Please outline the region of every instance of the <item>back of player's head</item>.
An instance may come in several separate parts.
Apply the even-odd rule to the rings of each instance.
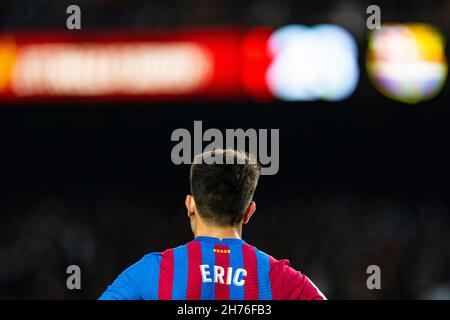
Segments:
[[[260,169],[255,159],[243,152],[230,149],[216,149],[216,150],[205,152],[195,157],[190,172],[190,179],[191,193],[195,200],[196,206],[200,216],[208,223],[212,223],[219,226],[235,226],[242,222],[243,216],[251,201],[260,175]]]

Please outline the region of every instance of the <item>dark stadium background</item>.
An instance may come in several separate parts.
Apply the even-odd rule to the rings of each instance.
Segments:
[[[448,81],[440,95],[429,102],[413,105],[399,103],[382,96],[368,81],[364,66],[366,42],[363,36],[359,42],[361,74],[359,86],[352,97],[341,102],[259,103],[249,101],[169,103],[133,102],[78,103],[74,102],[1,103],[0,115],[0,299],[95,299],[122,270],[149,252],[159,251],[188,241],[192,238],[184,207],[184,197],[189,192],[188,166],[174,166],[170,159],[172,131],[178,128],[193,129],[193,120],[202,120],[204,128],[280,128],[280,170],[276,176],[262,176],[256,195],[257,212],[244,230],[244,240],[278,258],[289,258],[292,265],[308,275],[330,299],[413,299],[450,297],[450,93]],[[154,29],[232,25],[244,27],[258,25],[278,26],[289,23],[311,24],[328,21],[337,4],[329,1],[100,1],[73,1],[83,8],[83,31],[92,28],[105,30],[143,28]],[[5,30],[64,29],[67,1],[21,1],[0,1],[0,27]],[[434,22],[449,36],[450,1],[382,1],[382,20]],[[82,271],[82,291],[66,289],[66,266],[79,264]],[[369,291],[366,287],[366,266],[378,264],[382,272],[382,290]],[[366,2],[353,0],[354,5]]]

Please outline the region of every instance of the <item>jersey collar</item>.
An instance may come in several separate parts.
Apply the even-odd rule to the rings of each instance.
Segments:
[[[244,244],[245,242],[244,240],[237,238],[225,238],[221,240],[219,238],[204,236],[199,236],[195,238],[194,241],[207,242],[217,244],[225,244],[229,245],[238,244]]]

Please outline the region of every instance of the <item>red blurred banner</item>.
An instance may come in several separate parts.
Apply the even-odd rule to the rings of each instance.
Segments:
[[[252,98],[260,100],[272,99],[266,83],[265,75],[271,60],[266,44],[272,30],[264,29],[257,29],[245,32],[240,30],[199,30],[165,33],[113,33],[34,33],[4,34],[0,35],[0,101],[33,101],[53,99],[110,100],[133,99],[153,101],[178,100],[178,99],[211,100],[243,99]]]

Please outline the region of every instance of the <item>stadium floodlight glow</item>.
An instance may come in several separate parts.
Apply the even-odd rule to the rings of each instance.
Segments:
[[[358,52],[356,43],[352,35],[340,26],[329,24],[323,24],[312,27],[300,25],[289,25],[276,30],[270,37],[268,45],[273,56],[273,60],[267,71],[266,78],[270,89],[273,95],[281,100],[294,101],[308,101],[320,99],[331,101],[336,101],[348,98],[355,90],[359,79]]]
[[[439,93],[444,85],[447,74],[447,64],[444,51],[444,38],[438,30],[432,26],[425,24],[411,23],[405,24],[391,23],[383,25],[381,29],[371,32],[366,64],[369,77],[377,89],[384,95],[392,99],[412,104],[431,99]]]

